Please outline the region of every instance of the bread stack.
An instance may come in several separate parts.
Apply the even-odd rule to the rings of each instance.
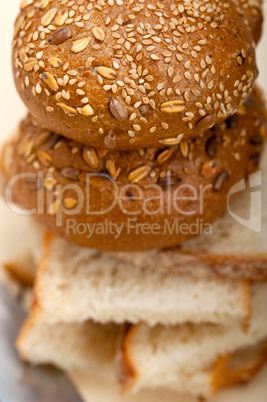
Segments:
[[[250,208],[249,192],[240,196],[247,179],[252,187],[259,186],[259,165],[266,135],[266,112],[261,90],[254,85],[257,74],[255,47],[261,36],[262,13],[261,2],[237,0],[187,1],[107,0],[22,0],[20,13],[16,21],[13,45],[13,69],[17,89],[30,114],[22,121],[14,138],[4,146],[1,162],[6,197],[35,216],[48,230],[42,248],[42,257],[38,264],[31,312],[18,338],[17,345],[21,358],[34,364],[52,363],[70,373],[79,372],[89,375],[97,371],[117,383],[123,392],[136,393],[144,389],[162,388],[196,396],[209,397],[220,389],[252,378],[267,360],[267,318],[265,306],[267,302],[267,221],[254,197],[251,206],[253,219],[240,218],[242,211],[246,214]],[[224,214],[235,196],[234,210]],[[263,181],[266,187],[267,166],[263,165]]]

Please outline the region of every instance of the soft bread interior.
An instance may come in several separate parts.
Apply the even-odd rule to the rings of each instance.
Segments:
[[[176,378],[184,374],[190,375],[202,368],[208,369],[218,357],[233,353],[235,349],[249,347],[263,340],[267,335],[267,317],[266,313],[267,297],[267,283],[252,285],[252,315],[251,326],[248,332],[244,333],[237,324],[229,327],[207,324],[197,325],[187,324],[170,327],[158,326],[152,328],[143,323],[129,327],[124,332],[121,339],[117,357],[117,367],[118,377],[123,390],[135,392],[147,387],[153,388],[164,387],[176,389]]]
[[[50,234],[46,238],[43,256],[38,267],[35,286],[36,300],[35,307],[42,316],[43,321],[49,323],[83,321],[90,319],[103,323],[111,322],[120,323],[128,322],[137,323],[141,321],[153,326],[159,323],[165,325],[172,325],[185,322],[192,322],[197,323],[206,322],[224,324],[237,321],[241,324],[249,323],[250,315],[250,294],[248,281],[239,279],[235,280],[219,279],[195,279],[188,275],[163,274],[155,272],[145,271],[106,253],[80,247],[70,244],[63,239]]]

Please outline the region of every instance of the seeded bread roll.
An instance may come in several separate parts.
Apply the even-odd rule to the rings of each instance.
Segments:
[[[205,225],[219,217],[226,209],[228,193],[232,186],[257,168],[266,131],[265,123],[264,104],[255,93],[239,110],[237,114],[207,132],[205,136],[182,142],[178,145],[162,150],[152,148],[135,151],[110,151],[89,147],[35,126],[30,116],[21,123],[17,138],[4,150],[2,158],[2,169],[6,182],[17,174],[28,174],[23,177],[17,177],[12,185],[13,200],[29,210],[40,206],[36,217],[52,231],[77,244],[103,250],[120,251],[132,251],[174,246],[185,240],[198,235]]]
[[[182,140],[198,135],[234,114],[238,108],[248,97],[257,74],[252,28],[248,29],[249,20],[245,18],[241,0],[214,0],[210,3],[171,0],[163,2],[128,0],[93,2],[86,0],[74,0],[68,3],[64,0],[38,1],[24,0],[16,22],[13,46],[13,62],[15,82],[20,95],[39,125],[77,141],[99,148],[126,150],[152,147],[163,148],[167,145],[176,145]],[[253,11],[246,11],[249,16]]]

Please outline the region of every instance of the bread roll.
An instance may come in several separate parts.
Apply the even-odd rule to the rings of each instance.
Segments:
[[[254,41],[247,17],[253,14],[250,7],[245,13],[241,0],[231,0],[224,2],[217,0],[208,3],[175,1],[152,3],[148,1],[127,0],[96,2],[85,0],[76,0],[68,3],[64,0],[42,0],[37,2],[23,1],[21,11],[16,21],[13,48],[13,64],[15,81],[19,94],[31,113],[40,125],[74,140],[96,147],[124,150],[152,147],[163,147],[200,134],[234,114],[238,108],[248,97],[257,74],[255,60]]]
[[[38,219],[51,231],[79,245],[110,251],[134,251],[158,248],[171,247],[211,229],[208,224],[216,219],[226,210],[228,193],[235,184],[257,169],[264,140],[266,127],[264,105],[255,92],[248,102],[241,108],[237,114],[200,137],[163,150],[151,149],[119,152],[92,148],[70,140],[34,125],[30,116],[20,124],[18,135],[2,154],[2,171],[12,193],[12,198],[22,206],[33,211]],[[8,181],[13,177],[14,182]]]

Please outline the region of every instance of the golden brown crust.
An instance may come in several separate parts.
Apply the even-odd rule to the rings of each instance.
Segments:
[[[36,209],[41,196],[44,208],[35,216],[50,230],[79,245],[111,251],[130,251],[172,247],[201,233],[200,220],[205,228],[226,210],[228,192],[231,187],[257,168],[265,136],[265,124],[264,107],[256,92],[235,116],[206,133],[205,138],[199,137],[164,150],[150,149],[126,152],[112,151],[90,148],[35,126],[29,117],[21,123],[19,137],[13,142],[14,153],[7,180],[17,174],[25,173],[33,175],[33,179],[27,177],[18,179],[13,187],[13,200],[28,209]],[[88,224],[93,231],[89,237]],[[114,229],[114,225],[121,230],[120,234]],[[203,197],[203,211],[201,207]],[[108,211],[100,214],[99,211]]]
[[[253,379],[262,368],[263,368],[267,361],[267,338],[253,346],[237,350],[227,354],[218,357],[210,369],[207,370],[207,373],[210,377],[210,383],[211,391],[214,395],[222,388],[234,386],[247,382]],[[138,370],[131,354],[131,339],[134,335],[136,330],[138,330],[138,325],[127,325],[122,329],[121,336],[118,346],[116,358],[117,379],[121,388],[121,392],[124,393],[128,392],[138,380]]]
[[[40,125],[73,139],[96,147],[125,150],[152,147],[163,147],[167,141],[176,142],[204,133],[208,128],[234,114],[237,109],[248,97],[257,74],[253,38],[249,26],[248,16],[252,15],[251,7],[243,16],[242,0],[214,0],[210,3],[188,2],[186,8],[182,1],[171,0],[152,4],[147,0],[140,2],[136,0],[121,0],[119,5],[112,1],[94,2],[87,0],[69,2],[59,0],[35,1],[30,5],[26,0],[15,25],[13,60],[15,83],[22,99]]]
[[[9,263],[5,263],[3,267],[13,279],[21,285],[23,286],[32,287],[34,282],[34,273],[28,270],[23,266],[13,263],[14,264]]]
[[[130,347],[128,347],[128,343],[130,343],[132,334],[136,331],[137,325],[134,326],[129,324],[126,324],[122,327],[118,343],[116,358],[117,379],[119,384],[121,393],[126,393],[134,384],[138,378],[138,373],[135,366],[129,353],[130,351]]]
[[[248,348],[239,350],[234,353],[229,360],[224,375],[220,379],[220,387],[229,387],[248,382],[252,380],[264,366],[267,361],[267,338],[261,342]]]
[[[229,353],[222,356],[219,356],[212,366],[210,370],[210,378],[212,395],[215,396],[218,392],[221,387],[221,382],[224,377],[229,363],[229,359],[231,358],[231,354]]]

